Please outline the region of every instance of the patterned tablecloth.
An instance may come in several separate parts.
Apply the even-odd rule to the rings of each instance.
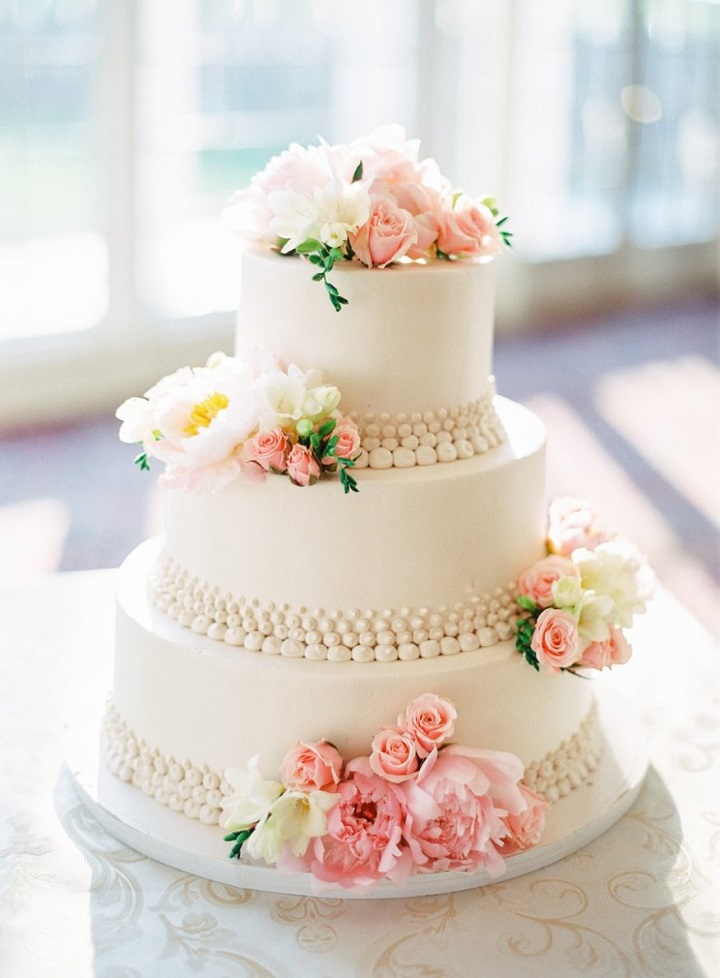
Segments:
[[[492,978],[544,976],[715,978],[720,972],[720,747],[718,653],[707,633],[668,595],[661,596],[641,626],[642,651],[624,669],[623,676],[650,734],[652,766],[636,805],[617,825],[583,851],[525,877],[447,896],[368,902],[263,894],[213,883],[169,869],[123,846],[102,830],[79,801],[62,766],[62,731],[82,711],[90,690],[109,682],[106,648],[113,618],[113,572],[58,575],[0,592],[0,975],[4,978],[86,978],[178,978],[195,975],[241,978]]]

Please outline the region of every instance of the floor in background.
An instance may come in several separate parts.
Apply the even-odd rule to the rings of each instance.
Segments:
[[[662,582],[708,627],[717,628],[720,603],[720,308],[713,304],[700,303],[674,308],[620,314],[580,325],[497,340],[494,360],[498,391],[535,409],[548,426],[548,495],[578,495],[595,500],[609,522],[630,535],[649,556]],[[135,470],[133,448],[117,442],[118,423],[109,415],[58,428],[47,428],[0,438],[0,581],[15,581],[38,572],[117,566],[130,549],[160,526],[161,501],[153,476]]]

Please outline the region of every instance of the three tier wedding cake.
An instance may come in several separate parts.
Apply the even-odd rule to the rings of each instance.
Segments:
[[[229,218],[247,240],[234,356],[213,355],[205,366],[180,369],[119,409],[122,440],[141,443],[140,468],[163,462],[167,514],[163,538],[146,542],[127,558],[119,574],[114,689],[103,727],[103,756],[112,773],[183,817],[215,827],[218,852],[346,888],[402,882],[420,874],[503,873],[511,856],[540,843],[551,806],[590,778],[603,751],[592,682],[582,677],[630,657],[625,631],[647,596],[647,570],[631,547],[611,535],[588,506],[569,499],[546,505],[543,426],[529,410],[495,395],[492,374],[494,259],[511,238],[493,200],[459,195],[398,127],[388,127],[347,145],[290,146],[230,202]]]

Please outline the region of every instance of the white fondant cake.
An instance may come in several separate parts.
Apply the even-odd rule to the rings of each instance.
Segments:
[[[501,873],[502,857],[539,841],[545,804],[565,795],[594,769],[600,752],[592,685],[571,673],[622,661],[629,653],[619,630],[640,606],[639,591],[620,598],[616,578],[628,586],[615,553],[601,554],[607,535],[576,506],[559,515],[562,539],[547,558],[543,427],[529,411],[494,395],[491,366],[496,231],[487,229],[488,208],[473,204],[474,245],[449,261],[445,221],[464,222],[454,198],[441,213],[442,182],[418,177],[415,194],[438,195],[432,217],[403,209],[376,171],[362,187],[363,166],[351,154],[353,178],[335,182],[357,212],[298,235],[278,229],[288,194],[269,194],[279,245],[311,255],[309,260],[256,249],[245,250],[235,358],[213,357],[208,368],[180,371],[121,409],[124,439],[142,441],[141,468],[154,456],[168,464],[164,538],[145,544],[128,558],[120,572],[114,690],[104,729],[104,755],[112,772],[185,816],[224,825],[243,854],[311,872],[317,879],[354,885],[421,872],[484,867]],[[448,830],[452,836],[471,798],[472,852],[438,854]],[[394,243],[393,265],[378,260],[387,239],[371,235],[379,225]],[[356,854],[372,838],[376,861]],[[435,827],[421,832],[422,811]]]

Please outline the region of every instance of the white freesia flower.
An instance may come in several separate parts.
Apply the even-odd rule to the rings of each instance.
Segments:
[[[331,414],[339,402],[341,394],[336,387],[322,385],[322,376],[319,370],[302,371],[292,363],[286,372],[274,371],[268,374],[260,381],[259,386],[263,402],[261,424],[262,428],[271,428],[277,425],[287,429],[293,428],[301,418],[309,418],[313,423]]]
[[[270,864],[276,863],[286,842],[296,856],[304,856],[311,839],[325,834],[327,827],[327,813],[336,803],[339,797],[336,793],[317,791],[308,793],[296,791],[287,791],[274,802],[267,818],[258,826],[245,844],[247,853],[253,858],[261,859]]]
[[[282,253],[288,253],[294,250],[306,240],[319,237],[321,223],[319,207],[313,195],[304,194],[291,190],[286,191],[275,191],[268,196],[268,205],[273,215],[269,226],[274,235],[283,239],[287,239],[282,248]]]
[[[224,778],[232,787],[234,793],[222,799],[221,804],[223,809],[222,826],[231,831],[241,831],[249,828],[267,817],[274,803],[284,791],[283,785],[278,782],[264,779],[259,770],[259,755],[255,755],[247,761],[246,769],[232,768],[225,771]]]
[[[559,579],[553,583],[551,589],[554,606],[560,609],[573,609],[580,601],[583,593],[579,577],[574,576],[568,576]]]
[[[610,629],[609,625],[614,607],[612,599],[605,595],[598,595],[590,591],[585,590],[575,608],[575,613],[578,623],[578,632],[585,646],[593,642],[606,642],[610,636]]]
[[[341,395],[337,387],[324,385],[315,387],[309,390],[306,395],[303,406],[303,416],[316,423],[330,416],[337,407],[340,401]]]

